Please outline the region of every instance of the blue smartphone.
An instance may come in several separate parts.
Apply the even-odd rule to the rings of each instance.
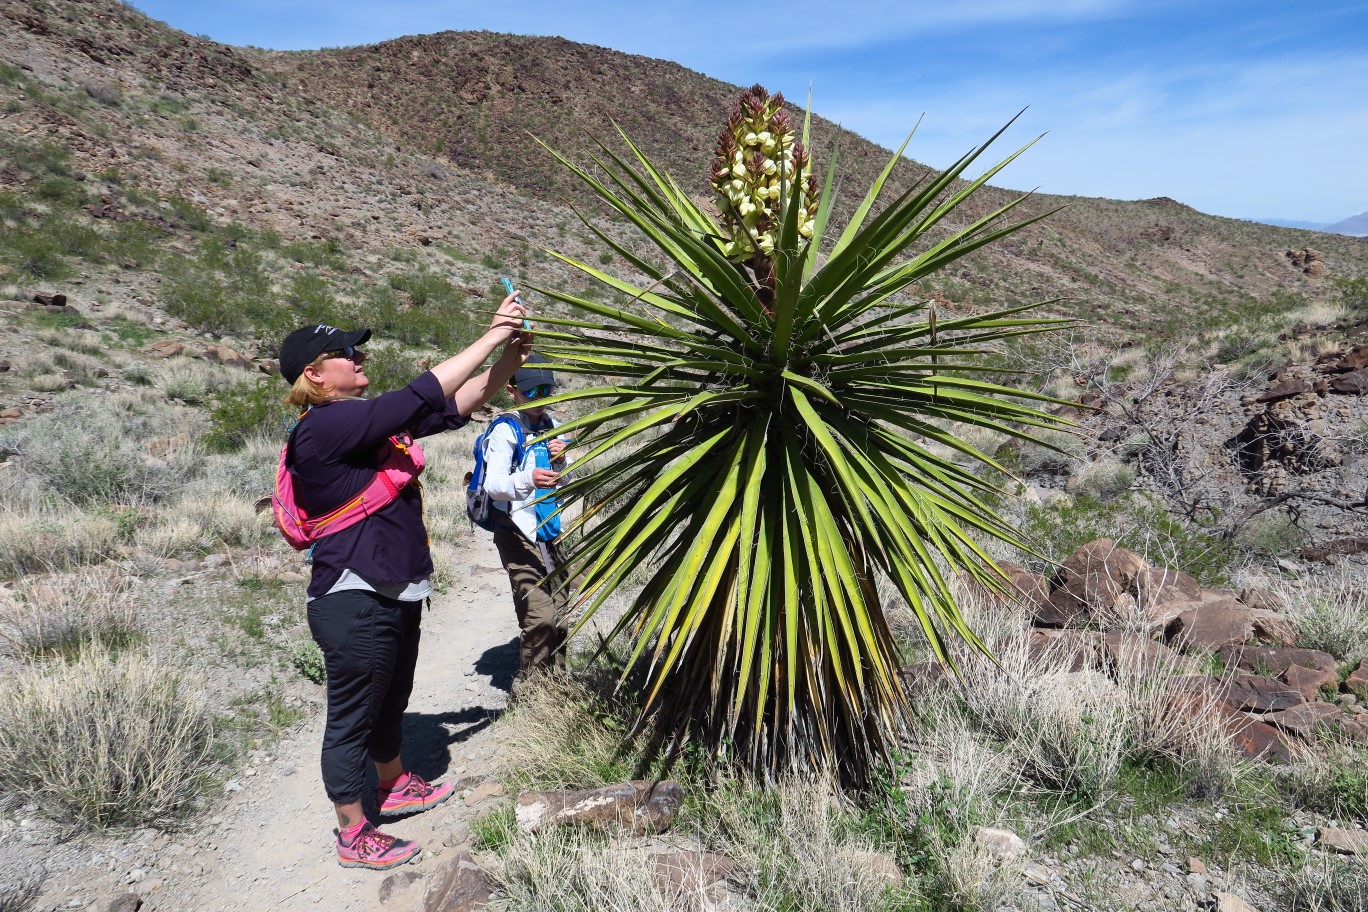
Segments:
[[[506,277],[501,277],[500,281],[506,294],[512,293],[516,289],[510,278]],[[532,327],[531,321],[524,318],[522,328],[526,331],[530,331]],[[517,304],[522,304],[520,297],[514,299]]]

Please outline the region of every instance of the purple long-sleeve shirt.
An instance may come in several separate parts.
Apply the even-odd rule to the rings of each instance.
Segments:
[[[452,400],[443,398],[438,379],[427,371],[405,387],[370,399],[340,400],[311,409],[293,431],[287,465],[294,474],[296,495],[309,515],[323,515],[347,502],[369,484],[376,472],[381,445],[388,437],[406,432],[415,439],[466,425],[468,419],[460,415]],[[433,568],[423,516],[421,488],[417,484],[408,486],[394,503],[347,529],[320,538],[314,546],[312,576],[307,593],[310,600],[326,593],[347,568],[375,584],[409,583],[427,578]]]

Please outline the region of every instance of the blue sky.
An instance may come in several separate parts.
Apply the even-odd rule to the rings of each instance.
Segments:
[[[925,118],[906,154],[934,166],[945,166],[1026,107],[1001,149],[1049,134],[994,181],[1004,186],[1059,194],[1134,199],[1168,196],[1206,212],[1238,218],[1281,218],[1330,223],[1368,210],[1368,0],[1298,4],[1280,0],[947,0],[935,4],[903,0],[789,0],[785,2],[468,0],[291,0],[132,0],[136,8],[181,30],[230,44],[288,50],[348,46],[449,29],[549,35],[673,61],[741,87],[759,82],[801,104],[812,87],[814,111],[893,149],[920,116]],[[781,11],[788,27],[761,22],[767,10]]]

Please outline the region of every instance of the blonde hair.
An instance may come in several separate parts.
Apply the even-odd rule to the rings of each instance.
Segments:
[[[318,405],[334,398],[333,388],[316,382],[309,379],[305,372],[302,371],[294,382],[285,400],[285,404],[298,408],[305,408]],[[307,366],[319,369],[330,353],[326,352],[321,354]]]

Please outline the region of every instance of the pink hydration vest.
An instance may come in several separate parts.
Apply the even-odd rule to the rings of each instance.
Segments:
[[[376,513],[396,500],[404,489],[415,482],[425,465],[425,457],[421,447],[407,436],[389,437],[379,454],[380,462],[375,476],[365,488],[341,506],[321,516],[309,516],[295,497],[293,474],[286,465],[289,442],[282,448],[273,499],[274,521],[286,541],[296,550],[308,549],[321,537],[341,531]]]

